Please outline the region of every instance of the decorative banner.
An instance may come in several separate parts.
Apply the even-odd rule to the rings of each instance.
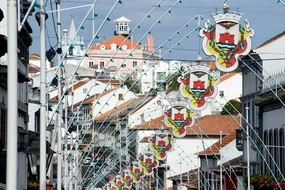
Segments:
[[[122,177],[118,175],[118,176],[115,177],[112,182],[112,190],[123,190],[124,184],[121,178]]]
[[[103,187],[103,190],[111,190],[111,185],[112,184],[108,183]]]
[[[218,84],[219,83],[219,79],[213,74],[215,73],[210,72],[210,67],[204,66],[192,66],[190,69],[190,73],[185,74],[184,76],[179,78],[177,81],[181,83],[179,89],[179,90],[182,96],[190,99],[190,108],[191,108],[195,111],[199,111],[204,110],[207,106],[206,102],[208,98],[214,99],[218,91],[217,83]]]
[[[134,183],[138,183],[142,180],[141,179],[144,175],[144,173],[138,162],[133,161],[130,165],[129,168],[129,172],[131,173],[129,173],[132,178]]]
[[[154,152],[157,159],[160,160],[165,160],[168,152],[172,151],[173,147],[173,144],[174,140],[172,135],[167,132],[157,132],[156,134],[152,136],[148,139],[150,143],[150,149]]]
[[[138,158],[140,167],[142,168],[145,175],[151,175],[153,173],[153,169],[158,167],[158,160],[155,155],[151,152],[149,152],[151,151],[147,152],[143,154],[141,154]]]
[[[230,72],[235,70],[238,66],[238,60],[237,60],[240,55],[246,55],[250,52],[251,48],[251,41],[250,37],[254,37],[254,31],[249,27],[249,23],[245,19],[246,27],[239,24],[243,14],[235,12],[229,11],[229,8],[227,4],[224,4],[224,12],[218,12],[211,15],[216,23],[213,26],[209,21],[205,23],[205,28],[200,31],[200,36],[204,38],[202,47],[206,55],[213,55],[217,58],[215,64],[218,69],[224,72]]]
[[[165,111],[165,116],[164,121],[165,125],[172,128],[172,134],[176,137],[180,138],[185,136],[186,134],[186,127],[190,127],[194,125],[194,118],[193,120],[194,111],[190,110],[187,102],[182,100],[176,100],[178,101],[173,101],[169,104],[171,104],[171,108]]]
[[[133,181],[133,178],[131,176],[129,171],[127,170],[123,170],[125,171],[122,171],[121,179],[124,184],[124,188],[131,189]]]

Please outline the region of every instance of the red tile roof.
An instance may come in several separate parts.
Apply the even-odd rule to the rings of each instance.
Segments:
[[[86,99],[85,100],[83,103],[83,105],[90,104],[92,104],[95,100],[99,99],[100,95],[102,97],[114,91],[115,90],[117,89],[115,88],[111,88],[113,89],[110,89],[106,92],[101,93],[103,94],[96,94]],[[73,105],[76,107],[80,105],[82,103],[80,102],[78,103]]]
[[[36,53],[31,54],[29,56],[29,60],[40,60],[40,55]]]
[[[223,147],[224,147],[231,142],[236,139],[236,132],[235,130],[233,131],[229,134],[222,138],[222,146],[220,146],[220,141],[218,141],[211,146],[206,149],[206,150],[196,153],[198,155],[219,155],[219,150]]]
[[[128,39],[120,34],[106,41],[102,42],[96,44],[91,47],[92,50],[100,50],[100,48],[103,44],[106,48],[107,49],[111,49],[111,44],[117,44],[117,47],[121,47],[122,45],[126,45],[128,49],[131,49],[135,47],[135,49],[140,49],[141,47],[138,43],[133,40]]]
[[[220,78],[220,82],[226,81],[228,79],[236,75],[238,73],[234,72],[230,72],[232,73],[228,73],[224,75]]]
[[[117,107],[110,110],[104,113],[103,113],[95,118],[95,120],[99,120],[104,118],[108,116],[110,114],[115,111],[119,111],[118,110],[127,108],[126,106],[131,103],[135,101],[136,100],[131,99],[127,101],[117,106]]]
[[[235,130],[240,128],[240,126],[238,122],[240,121],[239,116],[217,115],[208,115],[198,119],[200,126],[200,128],[198,128],[198,123],[196,120],[193,127],[189,128],[186,129],[188,137],[189,136],[196,136],[202,132],[203,134],[207,135],[218,136],[221,130],[225,136],[226,135]],[[167,128],[163,120],[163,116],[160,116],[145,123],[141,125],[138,125],[130,129],[133,130],[159,130],[161,127],[165,129]]]

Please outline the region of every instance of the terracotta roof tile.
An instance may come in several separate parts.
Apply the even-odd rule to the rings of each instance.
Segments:
[[[104,45],[106,48],[107,49],[111,49],[111,44],[115,43],[116,45],[117,43],[117,47],[120,47],[122,45],[126,45],[128,49],[131,49],[135,47],[135,49],[140,49],[141,47],[138,43],[132,40],[128,39],[126,40],[126,37],[125,37],[120,34],[116,36],[115,36],[112,38],[104,42],[101,42],[92,46],[91,49],[92,50],[100,50],[100,46]],[[125,39],[126,41],[124,42]]]
[[[182,181],[188,181],[188,179],[192,181],[197,179],[198,168],[182,173]],[[169,179],[167,180],[179,180],[179,182],[181,178],[181,174],[177,174],[179,175],[175,175],[167,178]]]
[[[127,105],[135,101],[136,100],[131,99],[127,101],[117,106],[117,107],[110,110],[96,117],[95,120],[99,120],[104,118],[106,117],[113,112],[118,111],[118,110],[126,108]]]
[[[73,91],[79,88],[84,85],[90,81],[89,79],[84,79],[80,81],[79,81],[73,85]],[[55,97],[54,97],[49,100],[51,103],[56,102],[57,102],[58,98],[56,95]],[[72,87],[69,87],[68,90],[69,93],[72,92]]]
[[[208,66],[211,67],[211,70],[217,70],[215,63],[216,62],[212,62],[212,61],[208,63]]]
[[[195,154],[199,155],[219,155],[219,151],[221,147],[220,146],[220,141],[217,141],[217,142],[213,144],[213,145],[209,147],[204,151],[202,151]],[[222,138],[222,147],[224,147],[231,142],[236,139],[236,132],[235,130],[233,131],[229,134]]]
[[[113,89],[110,89],[106,92],[101,93],[103,94],[96,94],[92,96],[88,97],[90,98],[85,99],[85,100],[82,105],[91,104],[96,100],[99,99],[100,95],[102,97],[114,91],[115,90],[117,89],[115,88],[111,88]],[[80,105],[82,103],[80,102],[76,104],[74,104],[74,107],[76,107]]]
[[[31,54],[29,56],[29,60],[40,60],[40,55],[36,53]]]
[[[40,68],[37,66],[33,64],[29,63],[28,66],[28,72],[31,73],[35,73],[40,72]]]
[[[110,84],[119,84],[117,85],[121,84],[119,80],[107,79],[98,79],[99,82],[105,83],[109,83],[110,81]]]
[[[201,133],[201,129],[203,134],[208,135],[219,135],[220,131],[223,131],[223,134],[227,135],[228,134],[234,130],[240,128],[240,126],[238,122],[240,121],[238,116],[218,115],[209,115],[199,118],[200,129],[199,127],[198,129],[198,123],[196,120],[194,126],[186,129],[188,135],[192,136],[196,136]],[[163,120],[163,116],[160,116],[145,123],[141,125],[138,125],[130,129],[133,130],[159,130],[162,126],[165,130],[167,128]]]
[[[232,73],[228,73],[224,75],[220,78],[220,82],[223,82],[232,77],[236,75],[238,73],[234,72],[230,72]]]

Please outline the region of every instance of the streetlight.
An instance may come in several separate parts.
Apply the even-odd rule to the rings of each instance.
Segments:
[[[37,180],[40,174],[40,151],[40,136],[36,136],[30,139],[31,142],[29,147],[26,149],[25,153],[27,154],[29,170],[30,175],[29,180]],[[46,143],[46,152],[46,169],[47,171],[45,173],[47,172],[52,160],[54,152],[50,147],[50,144],[47,140]],[[53,185],[51,184],[46,184],[47,188],[48,186],[50,187]]]

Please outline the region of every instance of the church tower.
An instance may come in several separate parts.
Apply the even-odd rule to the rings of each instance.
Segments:
[[[131,33],[129,23],[130,25],[131,21],[123,16],[113,21],[116,23],[116,31],[114,31],[114,35],[118,35],[120,34],[126,37]]]
[[[83,37],[77,36],[76,33],[77,30],[75,24],[73,17],[68,31],[67,32],[66,39],[67,43],[65,46],[65,40],[63,36],[62,43],[62,47],[63,51],[67,51],[66,50],[69,52],[67,53],[68,63],[70,63],[77,64],[77,60],[78,60],[85,55],[83,55],[85,47],[85,46]],[[69,47],[70,45],[70,47],[68,50],[66,49]],[[73,43],[72,41],[73,39]]]

